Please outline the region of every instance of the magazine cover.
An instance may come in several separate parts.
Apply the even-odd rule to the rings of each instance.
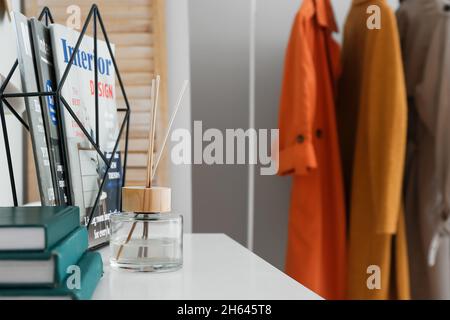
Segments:
[[[40,193],[41,203],[46,206],[53,206],[57,204],[54,189],[54,183],[47,145],[48,145],[42,110],[39,97],[29,97],[25,99],[26,110],[30,132],[34,159],[36,166],[37,179]],[[32,48],[29,25],[27,17],[15,11],[13,15],[15,29],[16,33],[18,58],[22,84],[23,92],[28,93],[38,91]]]
[[[115,152],[114,157],[112,152],[107,152],[106,156],[109,160],[113,155],[113,159],[111,163],[111,166],[108,172],[104,186],[104,190],[108,196],[106,200],[106,207],[109,209],[120,208],[120,202],[122,183],[122,171],[121,156],[119,152]]]
[[[115,72],[111,58],[105,42],[98,39],[98,83],[94,84],[94,39],[85,35],[78,51],[75,56],[74,61],[62,90],[62,95],[95,141],[96,137],[95,86],[98,85],[99,101],[99,142],[100,148],[105,154],[112,153],[119,132],[117,115],[115,83]],[[65,107],[61,105],[62,121],[66,140],[65,144],[69,170],[69,179],[73,193],[73,203],[80,207],[80,211],[82,222],[87,223],[102,181],[103,175],[106,170],[106,165]],[[111,189],[103,188],[97,210],[94,214],[89,230],[90,246],[95,246],[109,240],[109,213],[117,211],[119,208],[116,201],[110,201],[120,190],[120,183],[113,193]],[[50,26],[55,67],[57,79],[60,80],[67,66],[80,34],[73,30],[61,25],[55,24]],[[118,167],[118,172],[122,175],[122,170]]]
[[[49,137],[48,141],[49,151],[49,155],[52,167],[53,180],[57,182],[55,192],[56,199],[59,205],[66,205],[70,202],[70,197],[66,181],[66,167],[63,160],[62,148],[59,131],[59,124],[56,106],[57,102],[53,96],[41,97],[41,103],[43,111],[44,124]],[[56,79],[51,46],[50,30],[41,22],[32,17],[29,22],[33,41],[33,48],[36,66],[36,72],[39,91],[44,92],[54,92],[56,89]]]

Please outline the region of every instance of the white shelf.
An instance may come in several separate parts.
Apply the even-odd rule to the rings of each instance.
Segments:
[[[93,298],[98,299],[161,299],[210,300],[221,299],[226,300],[239,299],[275,299],[321,299],[321,298],[227,236],[222,234],[187,234],[184,238],[184,267],[177,272],[156,274],[148,273],[137,273],[109,268],[109,248],[100,249],[103,258],[105,273],[97,288]]]

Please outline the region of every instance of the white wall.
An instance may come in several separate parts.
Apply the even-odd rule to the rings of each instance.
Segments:
[[[14,169],[19,203],[23,202],[24,180],[24,176],[23,172],[24,168],[23,135],[23,130],[21,125],[10,113],[6,118],[8,133],[9,137]],[[11,23],[5,12],[0,18],[0,38],[2,42],[2,46],[0,50],[0,74],[6,76],[16,59],[15,40]],[[0,184],[0,206],[7,206],[12,205],[12,201],[8,170],[5,152],[5,147],[3,141],[3,134],[0,128],[0,176],[2,180]],[[13,85],[20,88],[20,79],[18,69],[12,80]],[[10,103],[20,108],[23,108],[23,102],[11,99]],[[20,0],[12,0],[13,9],[17,10],[20,9]]]
[[[188,13],[188,0],[166,0],[166,21],[168,64],[168,88],[170,111],[171,115],[179,93],[179,92],[185,80],[190,80],[189,32]],[[192,232],[192,168],[188,165],[175,165],[171,163],[170,168],[170,177],[172,192],[172,211],[178,213],[183,214],[184,220],[184,228],[185,232]],[[185,94],[182,106],[173,125],[173,130],[178,128],[191,129],[191,96],[189,88]],[[171,146],[168,141],[167,147],[169,151]]]

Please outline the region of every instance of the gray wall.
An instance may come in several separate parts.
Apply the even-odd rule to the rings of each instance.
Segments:
[[[212,128],[217,128],[223,131],[227,128],[246,128],[248,121],[248,45],[249,41],[248,22],[249,2],[240,0],[189,0],[191,59],[192,105],[192,121],[199,120],[203,121],[203,129]],[[246,238],[247,186],[247,166],[227,165],[193,165],[193,232],[224,232],[241,243],[245,243]]]
[[[227,128],[248,128],[249,78],[249,58],[250,0],[189,0],[190,20],[191,64],[192,88],[192,120],[203,120],[204,127]],[[256,37],[256,84],[255,93],[256,115],[256,128],[277,128],[279,99],[285,50],[293,20],[302,0],[257,0]],[[247,168],[242,166],[208,166],[193,166],[193,232],[224,232],[246,246],[247,208]],[[277,267],[283,270],[286,244],[290,191],[290,177],[260,176],[256,170],[255,181],[255,198],[254,251],[259,255]],[[352,0],[333,0],[332,3],[341,32]],[[395,7],[399,1],[389,0],[388,2]],[[341,33],[335,37],[340,41]]]
[[[192,81],[192,120],[203,120],[204,129],[210,127],[222,130],[229,128],[248,128],[249,78],[249,33],[250,1],[235,0],[231,1],[215,0],[190,0],[191,77]],[[247,166],[230,165],[223,166],[194,165],[193,170],[193,232],[223,232],[246,246],[247,210]],[[257,0],[256,37],[256,128],[277,128],[279,94],[284,53],[293,19],[301,0]],[[260,176],[257,168],[255,176],[255,221],[254,250],[258,254],[280,268],[283,268],[290,189],[290,179],[273,176]]]
[[[278,109],[285,50],[293,20],[300,4],[301,0],[257,0],[256,35],[256,82],[255,86],[256,122],[256,128],[278,128]],[[255,207],[254,252],[282,269],[284,265],[287,232],[291,179],[287,177],[271,176],[260,176],[257,171],[255,175]]]

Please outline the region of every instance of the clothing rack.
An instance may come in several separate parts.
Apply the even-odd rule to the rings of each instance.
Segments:
[[[41,97],[52,96],[57,103],[56,114],[60,122],[58,127],[60,136],[65,137],[62,135],[61,114],[61,106],[63,106],[80,128],[82,132],[105,163],[106,167],[94,204],[90,213],[87,227],[91,224],[94,213],[97,209],[107,175],[111,167],[113,156],[108,160],[107,156],[100,150],[99,143],[99,114],[98,85],[95,86],[95,127],[96,137],[95,141],[83,125],[61,93],[62,89],[64,85],[89,24],[93,19],[94,59],[94,81],[98,84],[97,51],[97,43],[98,25],[99,25],[109,52],[125,103],[125,108],[117,108],[117,112],[124,112],[125,116],[120,126],[119,133],[112,151],[112,156],[116,153],[119,145],[121,137],[125,129],[125,142],[124,157],[122,179],[122,188],[125,184],[128,150],[129,128],[130,115],[131,111],[126,93],[108,36],[99,10],[97,5],[93,4],[85,21],[81,32],[69,61],[55,92],[11,93],[5,93],[6,88],[18,66],[18,60],[16,60],[2,85],[0,87],[0,118],[3,134],[13,202],[14,206],[18,207],[17,193],[12,160],[4,107],[6,107],[24,127],[29,132],[29,127],[27,123],[14,109],[7,99],[14,98]],[[46,27],[55,22],[48,7],[44,7],[39,16],[38,20],[45,22]],[[63,150],[66,150],[64,139],[61,139]],[[66,176],[66,183],[70,184],[70,176]],[[73,205],[73,199],[68,199],[69,205]],[[120,209],[122,206],[122,202],[119,198]]]

